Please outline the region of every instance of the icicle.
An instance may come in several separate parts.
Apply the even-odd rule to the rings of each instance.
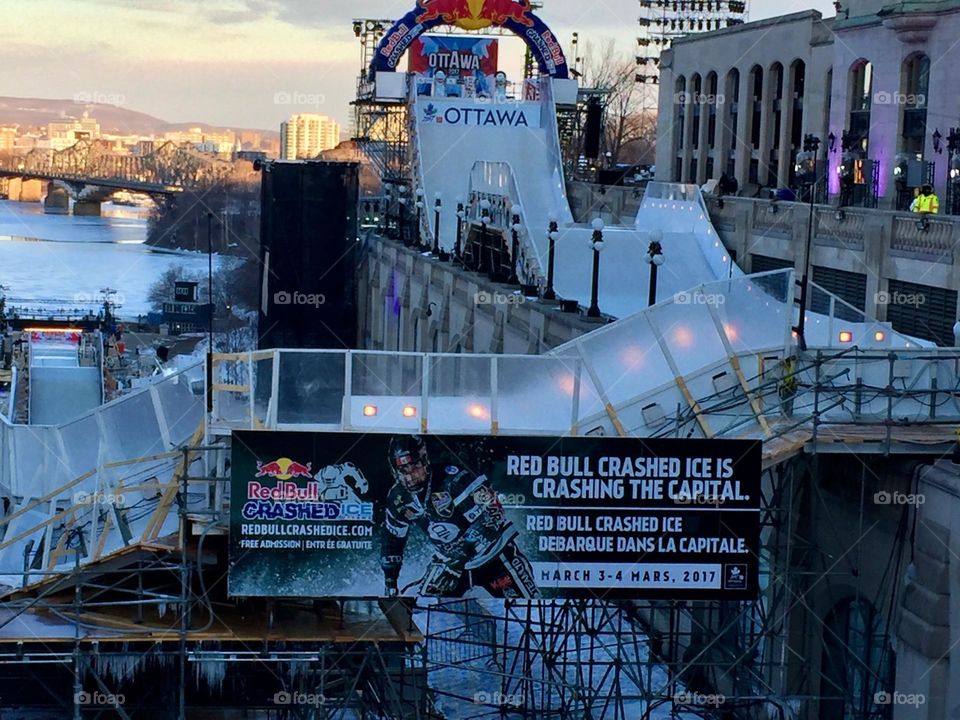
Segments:
[[[219,694],[222,693],[223,685],[226,673],[227,663],[220,659],[199,659],[193,663],[195,670],[195,675],[198,685],[202,682],[209,688]]]

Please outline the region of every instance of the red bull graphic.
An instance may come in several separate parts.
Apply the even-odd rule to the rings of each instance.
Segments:
[[[311,463],[303,464],[294,461],[288,458],[284,457],[271,462],[264,463],[258,462],[256,477],[272,477],[284,481],[301,477],[312,478]]]
[[[395,71],[403,55],[422,34],[442,24],[469,30],[480,30],[490,27],[501,27],[509,30],[524,40],[537,60],[541,71],[554,77],[564,79],[569,77],[567,64],[562,50],[554,35],[542,20],[534,14],[531,0],[417,0],[417,7],[394,24],[382,39],[370,68],[371,78],[379,71]]]
[[[530,28],[536,23],[530,16],[532,12],[532,3],[528,0],[418,0],[417,4],[422,13],[418,18],[423,24],[440,18],[446,24],[469,30],[479,30],[492,26],[503,26],[510,20]]]
[[[481,74],[488,77],[494,76],[498,70],[498,40],[488,38],[454,37],[427,35],[419,38],[411,44],[408,62],[408,71],[431,76],[439,70],[449,75],[456,74],[463,76]]]

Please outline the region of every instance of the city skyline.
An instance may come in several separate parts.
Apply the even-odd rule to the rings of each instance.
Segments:
[[[359,47],[350,24],[354,17],[398,18],[413,6],[412,0],[358,1],[333,7],[304,0],[211,0],[201,5],[189,0],[41,0],[18,6],[0,32],[0,62],[19,71],[5,75],[0,95],[53,99],[92,98],[160,117],[170,123],[207,123],[221,126],[279,130],[281,122],[294,113],[325,113],[347,128],[359,65]],[[585,5],[548,0],[540,13],[568,48],[571,32],[578,31],[582,39],[599,44],[612,38],[623,55],[634,54],[638,11],[637,0],[613,0]],[[749,4],[750,20],[811,8],[833,15],[830,1],[790,0],[784,3],[763,0]],[[521,70],[522,42],[515,38],[504,38],[503,67],[514,76]],[[70,17],[70,23],[50,23],[56,17]]]

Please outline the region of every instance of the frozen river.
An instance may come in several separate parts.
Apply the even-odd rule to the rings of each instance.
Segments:
[[[151,310],[147,297],[150,286],[169,266],[180,265],[191,271],[206,272],[208,259],[204,253],[158,251],[144,244],[147,232],[146,212],[136,208],[104,205],[103,217],[77,217],[70,215],[45,215],[41,203],[22,203],[0,200],[0,281],[10,306],[48,311],[79,308],[96,308],[102,290],[109,287],[117,292],[120,316],[132,319]]]

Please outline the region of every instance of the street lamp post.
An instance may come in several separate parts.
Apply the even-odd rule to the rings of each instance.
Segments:
[[[556,301],[556,294],[554,288],[555,243],[559,237],[559,226],[558,219],[552,216],[549,221],[548,238],[549,242],[547,280],[547,286],[543,294],[543,300]]]
[[[591,294],[591,303],[587,313],[587,317],[594,318],[601,318],[601,313],[598,302],[600,254],[604,246],[603,237],[604,221],[600,218],[595,218],[592,224],[593,228],[593,233],[590,241],[590,245],[593,251],[593,260]]]
[[[487,241],[487,229],[488,225],[491,221],[490,213],[491,203],[487,198],[480,201],[481,219],[481,230],[480,247],[478,255],[476,259],[475,266],[477,272],[485,273],[488,272],[486,257]]]
[[[435,213],[434,234],[434,242],[432,252],[436,256],[440,257],[440,245],[439,241],[440,233],[442,203],[442,195],[438,191],[435,196],[435,204],[434,209]]]
[[[517,268],[520,251],[519,234],[522,229],[522,223],[521,219],[522,211],[519,206],[512,207],[512,220],[511,231],[512,235],[511,252],[511,271],[508,283],[514,285],[520,285],[520,280],[517,272]]]
[[[461,252],[462,244],[462,239],[463,225],[465,214],[464,202],[462,197],[457,197],[457,231],[453,259],[454,263],[462,266],[463,260]]]
[[[960,215],[960,128],[955,127],[950,129],[947,140],[948,158],[948,173],[947,188],[948,192],[947,213],[951,215]]]
[[[399,209],[399,224],[400,238],[403,245],[409,247],[411,244],[407,236],[406,229],[406,209],[407,199],[405,196],[407,189],[403,184],[398,189],[400,196],[398,199]]]
[[[207,412],[213,413],[213,344],[214,340],[213,321],[213,290],[212,235],[213,213],[207,212],[208,226],[208,285],[208,347],[206,369],[207,386],[206,390]]]
[[[798,154],[795,169],[798,180],[808,188],[809,200],[809,212],[803,271],[800,283],[800,305],[798,325],[795,329],[797,334],[798,344],[801,350],[806,351],[805,326],[806,314],[809,297],[809,268],[814,231],[817,176],[817,155],[821,139],[809,133],[804,139],[802,152]]]
[[[648,296],[648,307],[655,305],[657,301],[658,269],[664,264],[665,258],[662,245],[663,233],[658,229],[651,232],[651,239],[645,260],[650,266],[650,274]]]
[[[425,204],[423,199],[424,195],[423,189],[418,187],[416,190],[416,201],[415,205],[416,209],[416,223],[415,244],[418,248],[423,246],[422,229],[422,213],[425,208]]]

